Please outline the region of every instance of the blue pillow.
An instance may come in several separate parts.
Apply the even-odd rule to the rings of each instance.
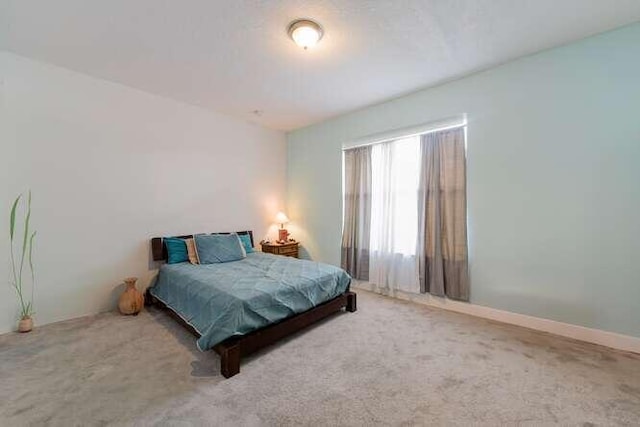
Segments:
[[[251,239],[249,235],[247,234],[239,234],[238,236],[240,239],[245,250],[247,254],[250,253],[254,252],[254,250],[251,243]]]
[[[170,264],[185,262],[189,260],[188,255],[187,248],[185,240],[178,238],[169,237],[164,239],[167,250],[168,256],[167,263]]]
[[[206,264],[221,263],[240,260],[246,257],[246,252],[237,234],[233,233],[224,235],[223,234],[201,235],[194,236],[195,244],[199,258],[200,264]]]

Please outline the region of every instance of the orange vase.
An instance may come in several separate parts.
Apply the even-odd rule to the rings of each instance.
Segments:
[[[131,277],[123,280],[127,287],[120,297],[118,306],[121,313],[125,315],[137,315],[142,309],[144,305],[144,295],[136,289],[136,284],[137,278]]]
[[[27,316],[22,318],[19,322],[18,327],[18,331],[22,333],[30,332],[33,328],[33,319],[29,316]]]

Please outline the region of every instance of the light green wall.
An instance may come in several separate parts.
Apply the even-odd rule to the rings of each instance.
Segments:
[[[528,57],[446,84],[428,89],[289,133],[288,138],[288,209],[293,223],[290,228],[303,243],[313,259],[339,264],[341,221],[341,145],[345,142],[392,129],[412,126],[466,113],[468,118],[468,193],[472,303],[640,337],[640,119],[640,23]]]

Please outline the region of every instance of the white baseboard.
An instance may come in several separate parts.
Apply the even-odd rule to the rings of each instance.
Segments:
[[[576,325],[492,308],[443,298],[434,297],[427,294],[414,294],[397,291],[390,293],[384,290],[380,290],[377,286],[367,282],[354,281],[353,287],[417,303],[465,314],[542,331],[578,340],[636,353],[640,353],[640,338]]]

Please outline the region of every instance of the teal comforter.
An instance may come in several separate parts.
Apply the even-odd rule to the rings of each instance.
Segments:
[[[256,252],[248,254],[243,260],[219,264],[195,265],[184,263],[162,265],[156,283],[150,290],[151,295],[157,298],[178,314],[201,335],[196,344],[200,350],[206,350],[234,335],[243,335],[296,314],[306,311],[343,293],[348,290],[351,278],[344,270],[327,264]]]

